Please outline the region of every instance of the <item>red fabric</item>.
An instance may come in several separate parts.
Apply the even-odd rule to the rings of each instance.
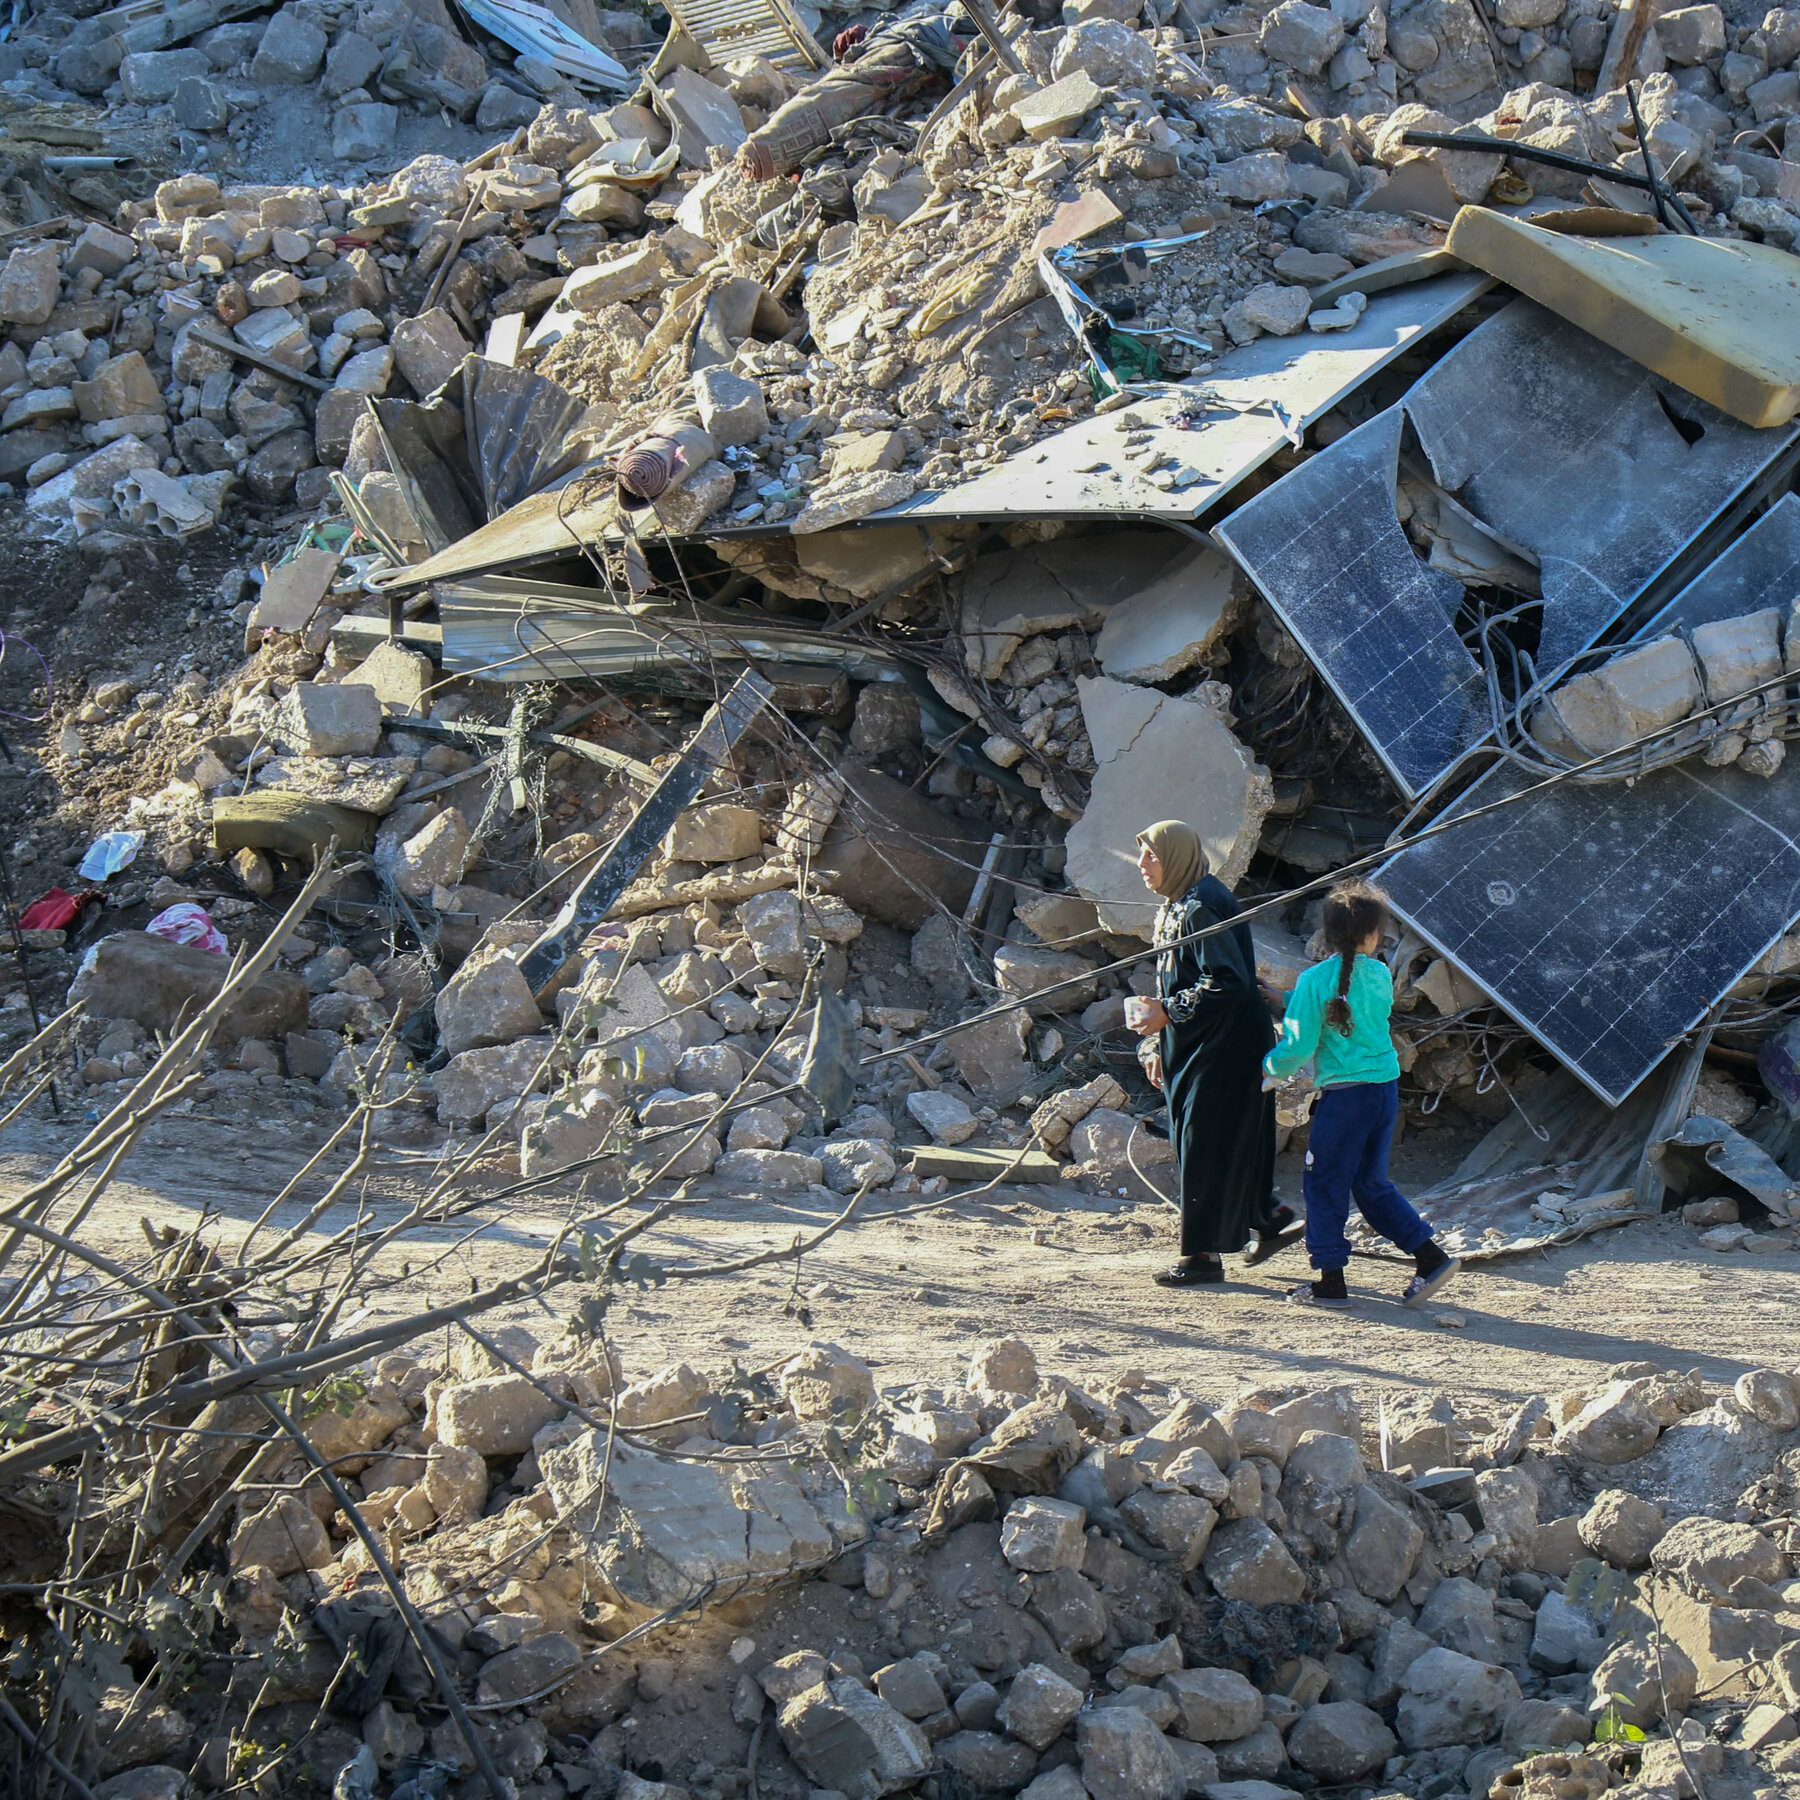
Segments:
[[[20,927],[25,930],[52,930],[65,928],[78,917],[82,907],[81,900],[54,886],[43,896],[26,908],[20,919]]]

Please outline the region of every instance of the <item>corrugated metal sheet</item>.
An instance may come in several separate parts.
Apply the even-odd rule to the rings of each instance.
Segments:
[[[722,64],[743,56],[760,55],[778,67],[806,71],[825,68],[829,58],[785,0],[670,0],[668,10],[677,27],[700,44],[714,64]]]
[[[839,668],[864,681],[892,675],[892,661],[863,643],[811,628],[782,629],[744,616],[685,605],[635,613],[608,603],[599,590],[512,578],[495,577],[443,583],[437,590],[445,672],[499,681],[623,677],[683,666],[707,671],[720,661],[748,660],[794,662]]]

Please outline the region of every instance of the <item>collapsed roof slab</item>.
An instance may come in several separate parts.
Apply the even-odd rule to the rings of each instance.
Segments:
[[[1384,765],[1412,798],[1426,790],[1492,730],[1481,668],[1452,626],[1465,589],[1417,556],[1397,521],[1393,483],[1403,424],[1412,425],[1436,481],[1499,539],[1527,550],[1540,564],[1543,620],[1535,663],[1546,681],[1638,603],[1672,587],[1732,518],[1742,495],[1788,465],[1800,444],[1796,425],[1761,432],[1741,424],[1527,300],[1517,300],[1479,326],[1421,377],[1395,407],[1322,451],[1240,507],[1215,529],[1345,703]]]
[[[1212,376],[1171,385],[1125,409],[1079,421],[955,489],[918,495],[846,531],[983,519],[1139,517],[1188,521],[1205,510],[1420,338],[1447,322],[1494,284],[1484,275],[1456,272],[1375,295],[1356,327],[1327,336],[1268,337],[1222,356]],[[555,490],[534,494],[421,564],[396,572],[388,590],[403,593],[449,578],[520,569],[573,554],[617,533],[612,481],[580,476]],[[1153,446],[1196,478],[1180,488],[1165,488],[1138,468],[1149,459],[1145,446],[1133,446],[1139,465],[1126,463],[1122,416],[1144,420]],[[708,541],[787,535],[785,524],[703,531]]]
[[[1451,830],[1401,851],[1378,872],[1399,917],[1469,977],[1609,1105],[1619,1105],[1800,917],[1800,758],[1790,758],[1772,779],[1691,762],[1654,772],[1630,785],[1562,783],[1507,807],[1465,830]],[[1640,638],[1723,616],[1792,602],[1799,503],[1791,498],[1772,510],[1686,589]],[[1451,818],[1527,790],[1537,777],[1508,763],[1479,780],[1446,816]]]
[[[1123,515],[1186,521],[1196,518],[1410,346],[1451,319],[1494,284],[1487,276],[1456,272],[1374,295],[1356,326],[1341,332],[1263,338],[1222,355],[1213,373],[1175,384],[1117,411],[1082,419],[953,489],[919,495],[876,517],[882,522],[1001,519],[1016,517],[1105,518]],[[1174,488],[1160,484],[1155,452],[1193,478]],[[1126,455],[1127,418],[1141,421],[1150,436]]]

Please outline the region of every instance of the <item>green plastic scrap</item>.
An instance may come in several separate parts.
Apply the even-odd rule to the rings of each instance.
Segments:
[[[1116,380],[1109,382],[1099,366],[1090,363],[1090,382],[1095,401],[1105,398],[1128,382],[1161,380],[1163,373],[1163,363],[1155,346],[1143,338],[1117,331],[1109,331],[1100,353],[1102,360],[1114,373]]]

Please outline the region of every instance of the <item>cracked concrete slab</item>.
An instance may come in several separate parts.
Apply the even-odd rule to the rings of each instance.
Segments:
[[[1185,541],[1170,531],[1134,530],[1073,539],[1060,539],[978,558],[962,586],[962,624],[971,670],[984,679],[997,679],[1025,638],[1077,626],[1092,629],[1104,623],[1113,607],[1153,582],[1183,551]]]
[[[1067,834],[1067,880],[1079,892],[1096,903],[1102,925],[1112,933],[1149,938],[1158,902],[1146,892],[1136,867],[1136,835],[1147,825],[1165,817],[1184,820],[1198,830],[1213,872],[1230,887],[1242,878],[1258,845],[1262,826],[1274,799],[1270,776],[1209,706],[1109,678],[1081,678],[1076,686],[1097,763],[1089,805]]]
[[[1154,685],[1210,659],[1211,650],[1234,628],[1239,608],[1234,565],[1211,545],[1192,545],[1156,575],[1148,585],[1112,608],[1096,642],[1096,656],[1105,674],[1118,679]]]

